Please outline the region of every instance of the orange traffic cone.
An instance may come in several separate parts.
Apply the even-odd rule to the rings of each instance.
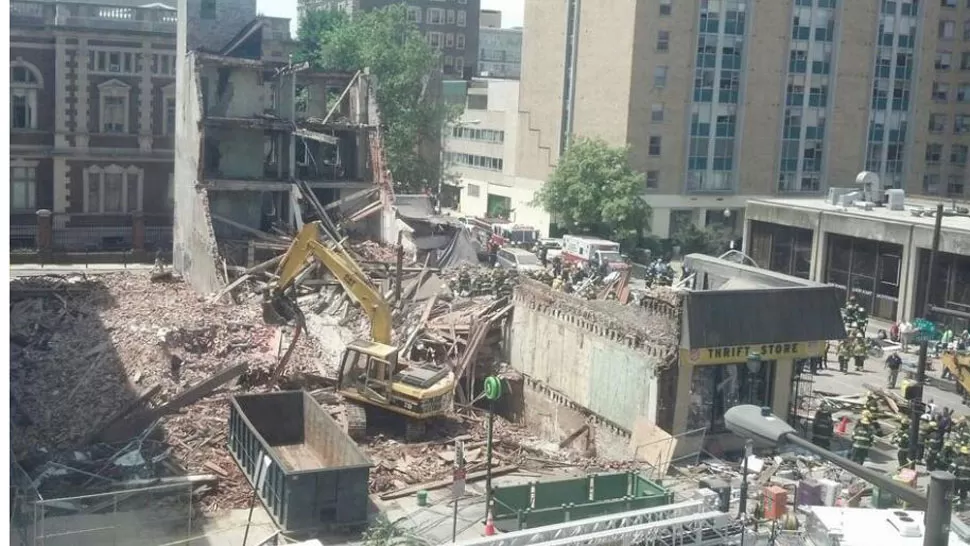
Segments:
[[[836,428],[836,433],[840,435],[845,435],[846,431],[849,420],[847,416],[843,416]]]
[[[486,521],[485,526],[485,536],[491,536],[495,535],[495,528],[493,519],[490,508],[487,513]]]

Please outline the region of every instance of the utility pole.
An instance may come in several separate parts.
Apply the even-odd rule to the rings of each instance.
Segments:
[[[909,467],[915,469],[918,452],[919,423],[923,408],[923,388],[926,378],[926,371],[928,355],[928,338],[924,335],[920,335],[920,340],[917,370],[917,396],[910,401],[911,416],[910,421],[908,455],[909,453]],[[934,271],[936,259],[940,244],[944,204],[937,204],[932,243],[928,266],[925,276],[926,282],[922,303],[922,318],[927,319],[931,311],[930,302],[930,286],[934,281]],[[915,247],[910,251],[916,251]]]

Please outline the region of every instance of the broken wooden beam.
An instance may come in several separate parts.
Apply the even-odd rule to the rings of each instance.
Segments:
[[[415,485],[379,495],[382,500],[391,500],[405,497],[409,495],[415,494],[419,491],[429,491],[443,488],[453,484],[453,479],[450,477],[434,481]],[[491,472],[492,478],[517,471],[518,467],[514,465],[509,465],[499,466],[493,465]],[[486,478],[487,470],[482,470],[466,474],[466,483],[477,481]]]
[[[158,407],[135,414],[131,418],[119,422],[114,426],[109,426],[99,437],[106,443],[125,441],[136,435],[161,417],[175,412],[203,398],[219,387],[231,380],[243,374],[249,367],[246,363],[236,364],[219,371],[197,385],[193,386],[178,394],[168,402]]]
[[[126,417],[132,412],[148,404],[158,393],[161,389],[161,386],[156,384],[135,399],[124,406],[118,411],[110,417],[94,431],[85,438],[84,444],[88,445],[98,438],[107,430]]]
[[[583,426],[577,429],[577,430],[570,434],[559,443],[559,448],[565,448],[578,438],[583,434],[589,431],[589,424],[584,424]]]

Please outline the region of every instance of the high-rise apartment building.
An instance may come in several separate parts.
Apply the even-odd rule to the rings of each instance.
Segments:
[[[468,79],[474,75],[477,69],[480,0],[405,0],[410,20],[416,23],[431,45],[442,52],[442,71],[447,76],[456,76]],[[372,10],[395,4],[401,3],[401,0],[298,0],[298,9],[300,13],[316,9],[337,9],[349,12]]]
[[[481,10],[480,17],[478,69],[478,76],[495,78],[518,79],[521,71],[522,28],[502,28],[501,12],[496,10]]]
[[[964,196],[970,133],[970,3],[965,0],[893,0],[871,1],[823,0],[728,0],[656,1],[526,0],[520,109],[528,115],[518,159],[519,175],[546,180],[571,135],[598,136],[615,145],[630,144],[632,165],[644,174],[644,190],[653,209],[653,233],[664,237],[688,222],[700,226],[730,218],[739,227],[739,214],[725,215],[723,211],[741,209],[750,196],[817,195],[832,187],[853,185],[856,174],[864,169],[878,173],[886,185],[915,192]]]

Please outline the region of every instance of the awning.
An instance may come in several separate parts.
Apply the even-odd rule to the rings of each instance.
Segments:
[[[692,349],[778,343],[807,342],[840,339],[846,336],[842,320],[839,290],[833,286],[818,286],[747,290],[692,291],[687,294],[685,302],[686,324],[685,348]]]

